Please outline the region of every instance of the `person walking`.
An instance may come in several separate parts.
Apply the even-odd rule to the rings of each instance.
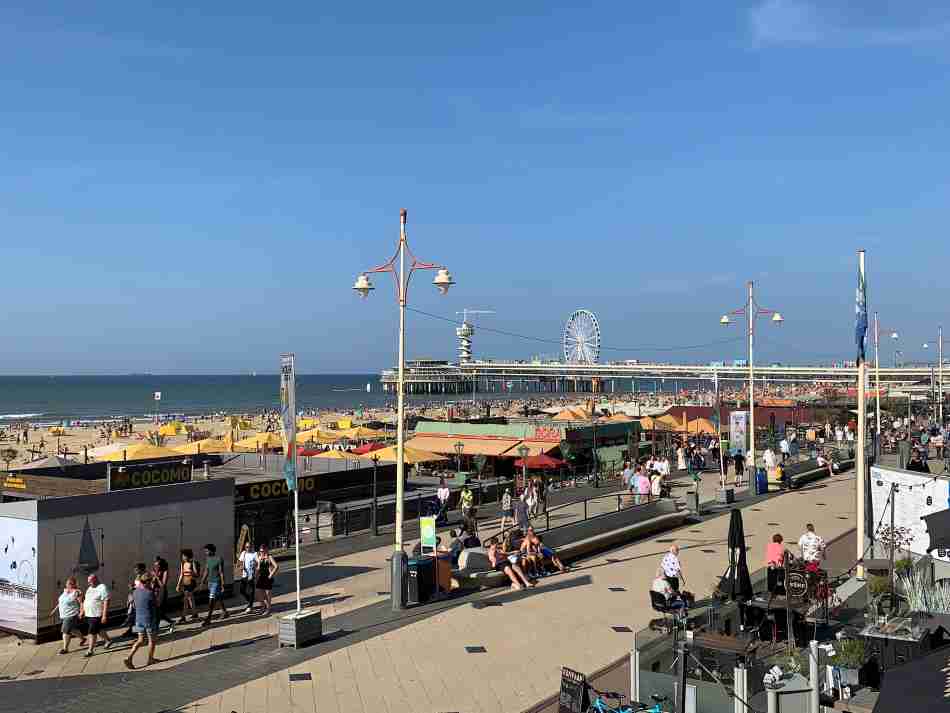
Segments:
[[[524,532],[526,532],[530,524],[530,519],[528,507],[526,501],[526,493],[524,491],[516,502],[514,510],[515,518],[515,524]]]
[[[740,487],[743,483],[743,478],[745,466],[745,457],[741,450],[737,450],[734,456],[734,487]]]
[[[439,511],[436,517],[436,524],[446,524],[448,521],[447,511],[448,513],[448,503],[451,493],[443,476],[440,481],[436,494],[439,505]]]
[[[167,585],[169,570],[168,562],[160,555],[156,555],[152,568],[153,587],[155,590],[157,598],[156,602],[157,622],[159,626],[162,620],[166,621],[169,625],[169,634],[173,634],[175,629],[175,623],[168,615],[166,610],[168,594],[167,589]]]
[[[128,583],[127,608],[127,615],[124,624],[126,628],[121,638],[129,638],[134,636],[133,628],[135,621],[134,595],[135,583],[137,577],[143,574],[147,571],[147,565],[143,562],[137,563]]]
[[[668,552],[663,558],[660,565],[666,579],[673,591],[679,592],[679,580],[683,575],[681,563],[678,555],[680,550],[677,544],[672,544]]]
[[[501,503],[501,515],[500,530],[504,530],[508,524],[514,525],[515,524],[511,493],[510,488],[506,487],[502,496]]]
[[[207,616],[201,627],[206,627],[211,625],[214,609],[218,603],[222,611],[222,620],[230,617],[224,602],[223,590],[224,576],[223,559],[216,554],[216,546],[210,543],[205,546],[206,561],[202,578],[202,583],[207,585],[209,594],[209,602]]]
[[[71,576],[66,579],[66,585],[59,597],[57,603],[50,611],[47,616],[51,617],[58,612],[61,622],[62,647],[58,653],[67,654],[69,650],[69,645],[73,637],[80,638],[80,647],[84,644],[85,640],[79,627],[79,619],[81,603],[81,594],[77,586],[77,579]]]
[[[639,470],[636,476],[636,483],[635,504],[643,504],[649,501],[651,490],[651,484],[649,478],[644,470]]]
[[[257,558],[257,575],[256,590],[260,592],[260,598],[264,605],[263,615],[267,616],[271,613],[273,581],[279,570],[278,562],[270,555],[268,545],[262,544],[259,548]]]
[[[813,572],[819,571],[821,561],[824,557],[825,553],[825,544],[823,539],[815,533],[815,529],[813,523],[806,523],[806,530],[799,539],[798,543],[801,553],[801,557],[805,564],[806,570]]]
[[[198,621],[198,616],[194,598],[194,594],[198,585],[200,574],[200,566],[194,560],[193,551],[189,548],[181,550],[181,562],[179,580],[175,589],[183,594],[183,603],[182,614],[178,623],[184,625],[190,611],[193,621]]]
[[[241,566],[242,576],[240,591],[247,603],[244,613],[251,613],[254,608],[256,585],[257,563],[257,555],[254,551],[250,540],[247,540],[242,551],[239,556],[239,561]]]
[[[145,645],[146,637],[148,641],[148,657],[146,666],[159,662],[155,657],[156,645],[156,638],[158,630],[156,602],[150,581],[151,575],[146,573],[137,577],[134,593],[134,599],[136,619],[133,631],[137,634],[137,638],[130,650],[129,655],[123,662],[127,669],[134,670],[134,658],[137,651]]]
[[[106,649],[110,648],[113,643],[105,629],[110,598],[110,594],[106,585],[100,582],[95,574],[90,574],[87,580],[88,586],[84,596],[83,606],[79,617],[85,617],[87,621],[89,643],[86,658],[92,657],[98,637],[102,637]]]

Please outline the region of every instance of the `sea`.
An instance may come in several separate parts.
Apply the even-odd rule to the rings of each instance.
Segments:
[[[135,375],[102,376],[0,376],[0,423],[26,420],[39,424],[78,420],[89,421],[123,417],[152,418],[155,414],[193,416],[222,412],[237,413],[254,413],[279,407],[279,378],[276,374],[258,375]],[[355,409],[388,405],[393,402],[394,396],[383,391],[378,374],[337,374],[303,375],[296,376],[296,403],[299,410],[318,409]]]
[[[54,424],[71,421],[99,421],[120,418],[151,419],[157,416],[199,416],[217,413],[257,413],[279,407],[279,379],[276,374],[254,375],[160,375],[134,374],[102,376],[0,376],[0,424],[24,421],[39,425]],[[307,375],[297,374],[296,379],[296,404],[299,411],[328,409],[354,411],[364,408],[395,406],[395,394],[383,391],[378,374],[333,374]],[[638,386],[641,391],[672,391],[674,387],[693,388],[700,382],[664,380],[646,380]],[[504,385],[506,392],[477,393],[477,400],[517,398],[525,395],[522,381],[514,380]],[[468,401],[472,396],[456,394],[407,395],[407,403]],[[528,397],[539,397],[535,391]]]

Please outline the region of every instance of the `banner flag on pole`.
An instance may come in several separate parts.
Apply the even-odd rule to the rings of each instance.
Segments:
[[[866,337],[868,326],[867,301],[866,294],[866,280],[862,265],[859,265],[858,276],[858,283],[856,291],[855,314],[856,312],[855,336],[857,351],[857,362],[862,364],[865,360],[865,353]]]
[[[280,369],[280,390],[282,434],[285,448],[285,462],[283,470],[288,489],[293,492],[296,488],[296,419],[295,396],[295,373],[294,354],[282,354]]]

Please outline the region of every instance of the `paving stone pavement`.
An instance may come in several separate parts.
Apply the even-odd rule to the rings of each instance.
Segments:
[[[130,672],[121,665],[129,644],[125,642],[86,660],[80,653],[56,656],[57,644],[0,645],[0,712],[54,711],[244,713],[351,711],[517,713],[556,692],[561,665],[590,673],[617,659],[632,647],[632,633],[617,633],[612,627],[642,628],[652,616],[647,591],[658,563],[672,539],[680,544],[687,588],[701,598],[710,592],[725,567],[728,517],[718,517],[640,541],[579,563],[569,573],[542,579],[537,588],[522,592],[490,590],[393,614],[390,609],[386,546],[301,568],[304,600],[323,611],[327,638],[302,650],[276,649],[275,617],[237,616],[203,630],[192,624],[159,639],[159,665]],[[743,510],[752,567],[757,567],[771,533],[778,531],[794,543],[809,520],[829,540],[854,527],[854,479],[850,473],[789,493],[751,502]],[[285,571],[275,609],[293,608],[292,572]],[[294,680],[288,674],[310,674]]]

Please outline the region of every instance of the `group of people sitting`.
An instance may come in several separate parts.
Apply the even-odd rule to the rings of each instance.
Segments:
[[[544,545],[543,537],[535,533],[534,528],[529,526],[522,536],[520,530],[508,531],[500,544],[497,537],[490,540],[487,553],[490,564],[497,571],[503,572],[508,576],[513,590],[520,590],[526,587],[534,587],[538,578],[546,576],[553,570],[564,573],[567,569],[554,550]]]

